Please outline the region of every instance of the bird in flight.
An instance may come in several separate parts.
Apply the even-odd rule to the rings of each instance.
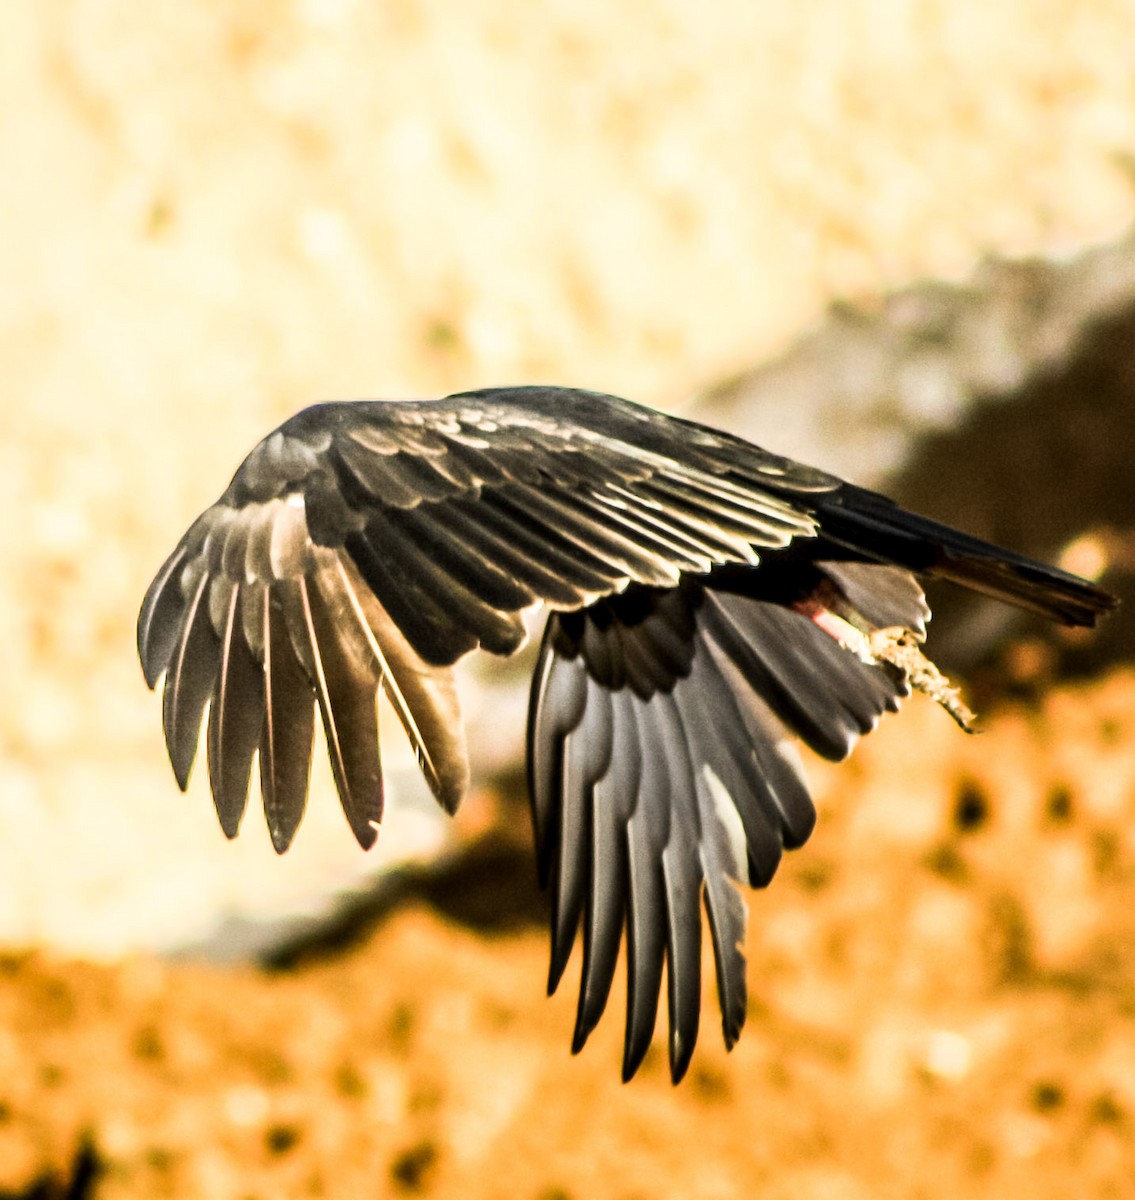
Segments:
[[[392,703],[437,801],[452,814],[469,784],[469,765],[452,667],[473,649],[512,655],[527,638],[522,614],[540,604],[549,612],[532,684],[527,733],[528,770],[539,879],[552,892],[550,992],[556,988],[582,925],[583,961],[573,1050],[579,1050],[604,1011],[625,929],[628,974],[623,1079],[634,1075],[652,1039],[666,967],[671,1078],[684,1076],[698,1033],[701,989],[702,905],[708,915],[725,1043],[732,1047],[747,1016],[744,940],[747,910],[740,885],[767,886],[784,851],[804,844],[816,819],[793,740],[838,761],[915,687],[934,696],[965,726],[971,714],[920,649],[929,612],[915,574],[942,577],[1069,625],[1091,626],[1115,601],[1091,583],[905,511],[881,496],[720,431],[603,394],[549,386],[478,390],[434,400],[318,403],[294,416],[251,451],[218,501],[194,522],[150,585],[138,618],[138,652],[150,688],[164,675],[163,726],[177,784],[186,788],[207,705],[207,760],[212,793],[223,832],[234,838],[246,806],[254,755],[270,837],[278,853],[288,849],[305,810],[316,710],[321,718],[335,783],[349,826],[364,849],[374,843],[384,810],[376,704],[381,693]]]

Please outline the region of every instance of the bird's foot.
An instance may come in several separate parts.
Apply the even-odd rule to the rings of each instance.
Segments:
[[[912,688],[928,696],[944,708],[961,729],[968,733],[977,732],[977,716],[964,702],[960,691],[922,651],[914,634],[909,630],[897,626],[872,631],[868,636],[869,653],[874,661],[888,665],[899,673]]]

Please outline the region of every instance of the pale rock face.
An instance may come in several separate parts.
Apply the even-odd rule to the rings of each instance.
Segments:
[[[373,870],[342,826],[322,767],[301,845],[279,862],[264,835],[219,845],[200,771],[185,802],[173,795],[131,649],[134,599],[185,515],[214,500],[215,483],[262,430],[314,397],[418,393],[524,378],[595,384],[672,404],[713,378],[779,350],[836,296],[873,294],[922,276],[964,277],[981,252],[1051,253],[1114,236],[1130,220],[1130,191],[1115,156],[1135,142],[1128,4],[991,6],[978,0],[916,6],[826,0],[806,6],[538,6],[501,24],[480,6],[431,10],[321,2],[240,14],[223,6],[163,6],[144,15],[125,3],[20,7],[0,38],[0,108],[21,118],[0,125],[5,220],[0,224],[0,339],[7,399],[0,407],[0,501],[12,518],[0,527],[0,626],[7,634],[0,688],[0,940],[106,955],[198,937],[223,912],[280,911]],[[380,838],[380,855],[440,837],[399,817],[399,836]]]

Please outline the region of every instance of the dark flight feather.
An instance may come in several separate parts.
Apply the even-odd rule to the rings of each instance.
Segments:
[[[265,715],[259,750],[259,765],[263,804],[272,844],[278,853],[285,852],[295,835],[305,810],[314,734],[314,699],[311,688],[293,649],[281,600],[271,588],[263,592],[264,649],[263,668],[265,699]]]
[[[265,704],[260,665],[249,648],[242,629],[240,584],[232,584],[221,642],[221,659],[209,715],[208,763],[211,787],[220,824],[227,837],[235,838],[246,806],[252,761],[259,743],[263,724]]]

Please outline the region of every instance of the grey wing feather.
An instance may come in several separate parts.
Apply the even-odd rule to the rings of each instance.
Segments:
[[[302,577],[284,591],[285,611],[292,628],[302,628],[307,640],[304,660],[313,679],[335,781],[342,806],[355,837],[365,849],[373,844],[383,811],[383,785],[378,745],[376,695],[378,676],[372,666],[355,661],[344,639],[350,627],[336,622],[319,587],[319,579],[333,570],[328,565],[310,582]]]
[[[334,564],[347,608],[354,619],[358,639],[353,643],[370,654],[382,675],[382,687],[416,753],[419,764],[435,796],[446,812],[454,813],[468,786],[469,766],[456,683],[452,670],[436,668],[422,660],[401,630],[368,588],[352,562],[340,554]]]
[[[692,742],[703,752],[702,782],[709,791],[706,800],[715,802],[721,788],[731,799],[741,822],[743,855],[733,877],[747,880],[753,886],[767,886],[779,865],[783,848],[786,843],[785,825],[768,783],[756,765],[756,750],[761,736],[744,717],[755,701],[750,688],[739,676],[730,677],[716,666],[711,639],[703,631],[699,638],[699,650],[687,681],[674,688],[674,698]],[[811,812],[811,803],[805,790],[804,798]],[[707,765],[713,780],[705,773]]]
[[[312,689],[294,651],[278,589],[264,588],[263,593],[263,665],[266,706],[260,744],[259,759],[263,806],[271,840],[277,852],[282,854],[290,845],[305,811],[314,732],[314,697]]]
[[[584,917],[583,938],[584,953],[576,1024],[572,1045],[574,1053],[580,1051],[605,1009],[616,964],[626,913],[629,878],[627,826],[637,800],[641,770],[641,756],[629,692],[606,693],[604,702],[608,709],[608,736],[612,742],[610,770],[595,785],[592,796],[591,881]]]
[[[845,758],[859,736],[873,729],[882,711],[895,711],[905,690],[884,668],[860,661],[804,615],[766,602],[711,591],[707,598],[706,621],[713,638],[742,671],[753,690],[766,699],[780,718],[816,752],[836,762]]]
[[[626,755],[635,754],[642,767],[635,809],[627,822],[628,895],[627,900],[627,993],[625,1037],[622,1076],[624,1083],[634,1076],[650,1046],[656,1022],[666,948],[666,922],[660,919],[666,908],[662,854],[669,836],[669,783],[653,723],[645,720],[644,706],[636,699],[629,706],[636,728],[628,731]]]
[[[187,550],[184,544],[180,544],[163,565],[149,587],[140,610],[137,633],[138,652],[147,684],[152,689],[168,666],[179,637],[181,616],[184,611],[186,602],[181,584],[180,575],[186,561]]]
[[[931,614],[922,589],[917,580],[908,570],[876,564],[826,561],[818,564],[824,574],[833,580],[850,606],[872,626],[878,629],[897,627],[908,629],[920,639],[924,638]]]
[[[480,552],[468,542],[450,519],[451,505],[435,506],[425,513],[415,510],[401,510],[385,514],[386,523],[416,545],[438,569],[442,570],[466,591],[475,588],[484,603],[503,612],[516,612],[535,604],[539,597],[538,592],[489,556]]]
[[[563,736],[562,781],[560,788],[560,824],[552,887],[552,950],[548,988],[550,994],[557,986],[568,958],[588,896],[590,867],[590,848],[593,842],[594,789],[610,768],[612,745],[610,713],[604,697],[589,697],[580,724]]]
[[[671,694],[660,693],[653,702],[652,715],[661,725],[661,741],[670,780],[670,836],[662,854],[662,862],[667,914],[667,966],[669,1022],[669,1057],[672,1080],[676,1083],[684,1076],[696,1041],[700,1014],[701,976],[701,889],[703,880],[699,850],[701,831],[698,812],[696,772]]]
[[[210,621],[208,607],[209,577],[202,573],[188,598],[167,672],[163,700],[163,714],[168,752],[179,786],[186,790],[199,737],[203,713],[212,691],[219,664],[219,638]]]
[[[221,639],[221,659],[210,709],[208,736],[208,762],[211,787],[221,827],[229,838],[236,837],[246,804],[252,761],[260,741],[264,717],[265,700],[260,667],[246,642],[241,616],[240,584],[230,584],[230,598]]]
[[[565,659],[551,652],[550,639],[554,630],[549,626],[533,680],[529,711],[527,758],[529,788],[540,886],[547,887],[557,839],[555,824],[558,820],[562,792],[564,739],[582,720],[588,687],[587,674],[581,663]]]
[[[361,534],[353,534],[347,545],[375,594],[408,630],[417,630],[419,622],[428,624],[428,631],[410,639],[429,644],[430,648],[447,647],[438,653],[443,662],[479,645],[495,653],[506,655],[515,651],[524,640],[525,630],[517,608],[503,610],[484,598],[482,589],[459,578],[433,557],[429,546],[408,535],[393,522],[377,516]],[[454,613],[460,613],[465,631],[464,640],[447,645]]]

